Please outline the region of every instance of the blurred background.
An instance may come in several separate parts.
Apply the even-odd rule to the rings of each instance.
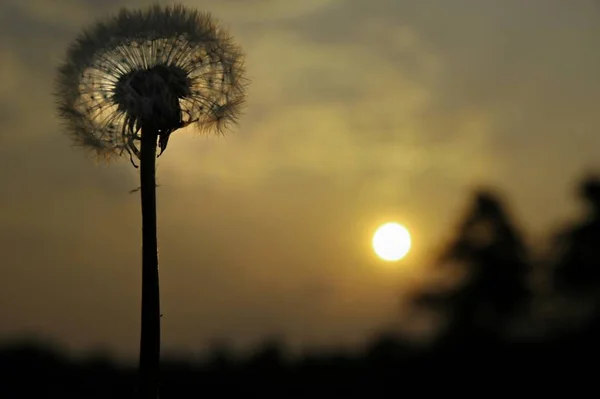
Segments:
[[[600,104],[600,6],[592,0],[220,0],[185,0],[178,3],[210,12],[223,21],[245,51],[249,86],[248,105],[238,127],[225,137],[204,136],[187,129],[175,132],[158,163],[158,214],[165,399],[200,389],[220,389],[222,393],[256,393],[264,397],[315,397],[318,388],[340,392],[404,392],[408,385],[432,389],[406,377],[435,378],[465,369],[488,370],[508,362],[523,370],[568,370],[581,378],[585,363],[597,358],[600,327],[600,180],[598,175]],[[139,347],[141,248],[139,194],[132,194],[140,178],[127,159],[107,166],[94,163],[86,152],[72,146],[57,120],[52,96],[56,68],[81,28],[124,7],[144,7],[154,2],[115,0],[3,0],[0,4],[0,372],[0,389],[73,397],[130,397]],[[412,245],[407,255],[398,261],[386,262],[373,252],[372,237],[378,226],[395,220],[410,231]],[[509,378],[505,374],[485,374],[496,382]],[[20,377],[36,383],[23,386]]]

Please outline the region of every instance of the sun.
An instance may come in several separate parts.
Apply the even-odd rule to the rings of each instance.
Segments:
[[[390,222],[380,226],[373,235],[372,242],[373,249],[377,256],[386,261],[397,261],[406,256],[411,247],[411,239],[410,234],[404,226],[394,222]]]

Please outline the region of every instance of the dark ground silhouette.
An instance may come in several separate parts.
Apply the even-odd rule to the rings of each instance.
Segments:
[[[460,284],[444,291],[432,291],[426,286],[414,299],[415,307],[437,312],[445,316],[447,322],[436,340],[428,346],[415,346],[396,335],[384,331],[359,354],[321,352],[294,358],[287,358],[284,344],[269,340],[244,359],[229,357],[226,351],[217,351],[203,360],[194,362],[165,358],[162,363],[161,398],[194,398],[234,396],[254,396],[262,398],[322,398],[360,396],[369,398],[400,397],[404,395],[466,395],[567,393],[570,398],[593,394],[597,389],[596,374],[600,348],[600,179],[591,176],[580,183],[578,198],[587,206],[586,214],[558,232],[549,240],[549,249],[542,255],[533,255],[501,197],[489,189],[474,192],[470,207],[461,219],[454,237],[440,253],[437,261],[439,268],[461,267],[465,275]],[[42,397],[71,398],[134,398],[136,367],[126,367],[101,356],[77,360],[42,342],[6,342],[0,349],[0,398]],[[527,329],[541,320],[539,308],[553,316],[544,328],[530,335],[510,334],[511,326],[516,323]],[[550,289],[545,291],[535,287],[532,277],[534,271],[546,276]]]

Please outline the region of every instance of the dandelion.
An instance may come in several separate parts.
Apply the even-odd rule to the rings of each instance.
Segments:
[[[124,9],[114,18],[99,22],[82,33],[68,50],[65,62],[59,67],[56,91],[57,105],[59,114],[75,143],[93,151],[98,157],[108,161],[116,157],[125,156],[140,170],[142,222],[142,310],[139,395],[143,398],[156,398],[158,394],[160,343],[160,317],[158,260],[156,228],[155,161],[166,150],[171,133],[186,126],[195,126],[199,131],[223,133],[231,123],[236,123],[245,98],[245,84],[242,53],[229,34],[207,13],[202,13],[179,6],[167,7],[155,6],[136,12]]]

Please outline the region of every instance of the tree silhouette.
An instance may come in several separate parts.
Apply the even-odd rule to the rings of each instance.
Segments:
[[[155,166],[158,146],[161,154],[166,149],[170,135],[176,130],[191,125],[201,130],[223,132],[229,122],[235,122],[245,97],[245,83],[243,76],[242,53],[225,30],[216,23],[209,14],[192,11],[180,6],[168,7],[155,6],[143,11],[131,11],[124,9],[114,18],[99,22],[81,34],[70,48],[65,61],[59,70],[56,93],[60,113],[76,144],[87,147],[106,160],[126,153],[135,167],[134,157],[139,159],[142,218],[142,308],[139,393],[142,398],[157,398],[159,384],[160,326],[159,281],[156,224]]]
[[[587,213],[582,220],[565,229],[556,236],[553,247],[557,259],[555,269],[555,286],[560,290],[571,292],[588,291],[597,287],[600,282],[600,179],[596,177],[588,177],[581,182],[579,188],[579,197],[587,204]]]
[[[528,284],[529,258],[526,247],[520,235],[508,216],[504,206],[496,194],[488,190],[481,190],[475,193],[473,203],[459,226],[456,236],[442,252],[438,258],[438,264],[442,266],[461,266],[467,274],[463,282],[458,288],[433,295],[425,293],[417,298],[417,302],[444,307],[449,316],[448,337],[475,335],[497,336],[503,329],[504,325],[529,295]]]
[[[588,309],[589,313],[582,315],[583,331],[575,329],[575,333],[587,331],[591,340],[596,341],[597,332],[600,331],[600,184],[600,178],[596,176],[589,176],[581,180],[578,189],[578,196],[586,205],[586,212],[582,219],[565,228],[557,234],[553,242],[552,251],[552,258],[554,262],[554,287],[559,294],[576,300],[576,306],[580,308]]]

